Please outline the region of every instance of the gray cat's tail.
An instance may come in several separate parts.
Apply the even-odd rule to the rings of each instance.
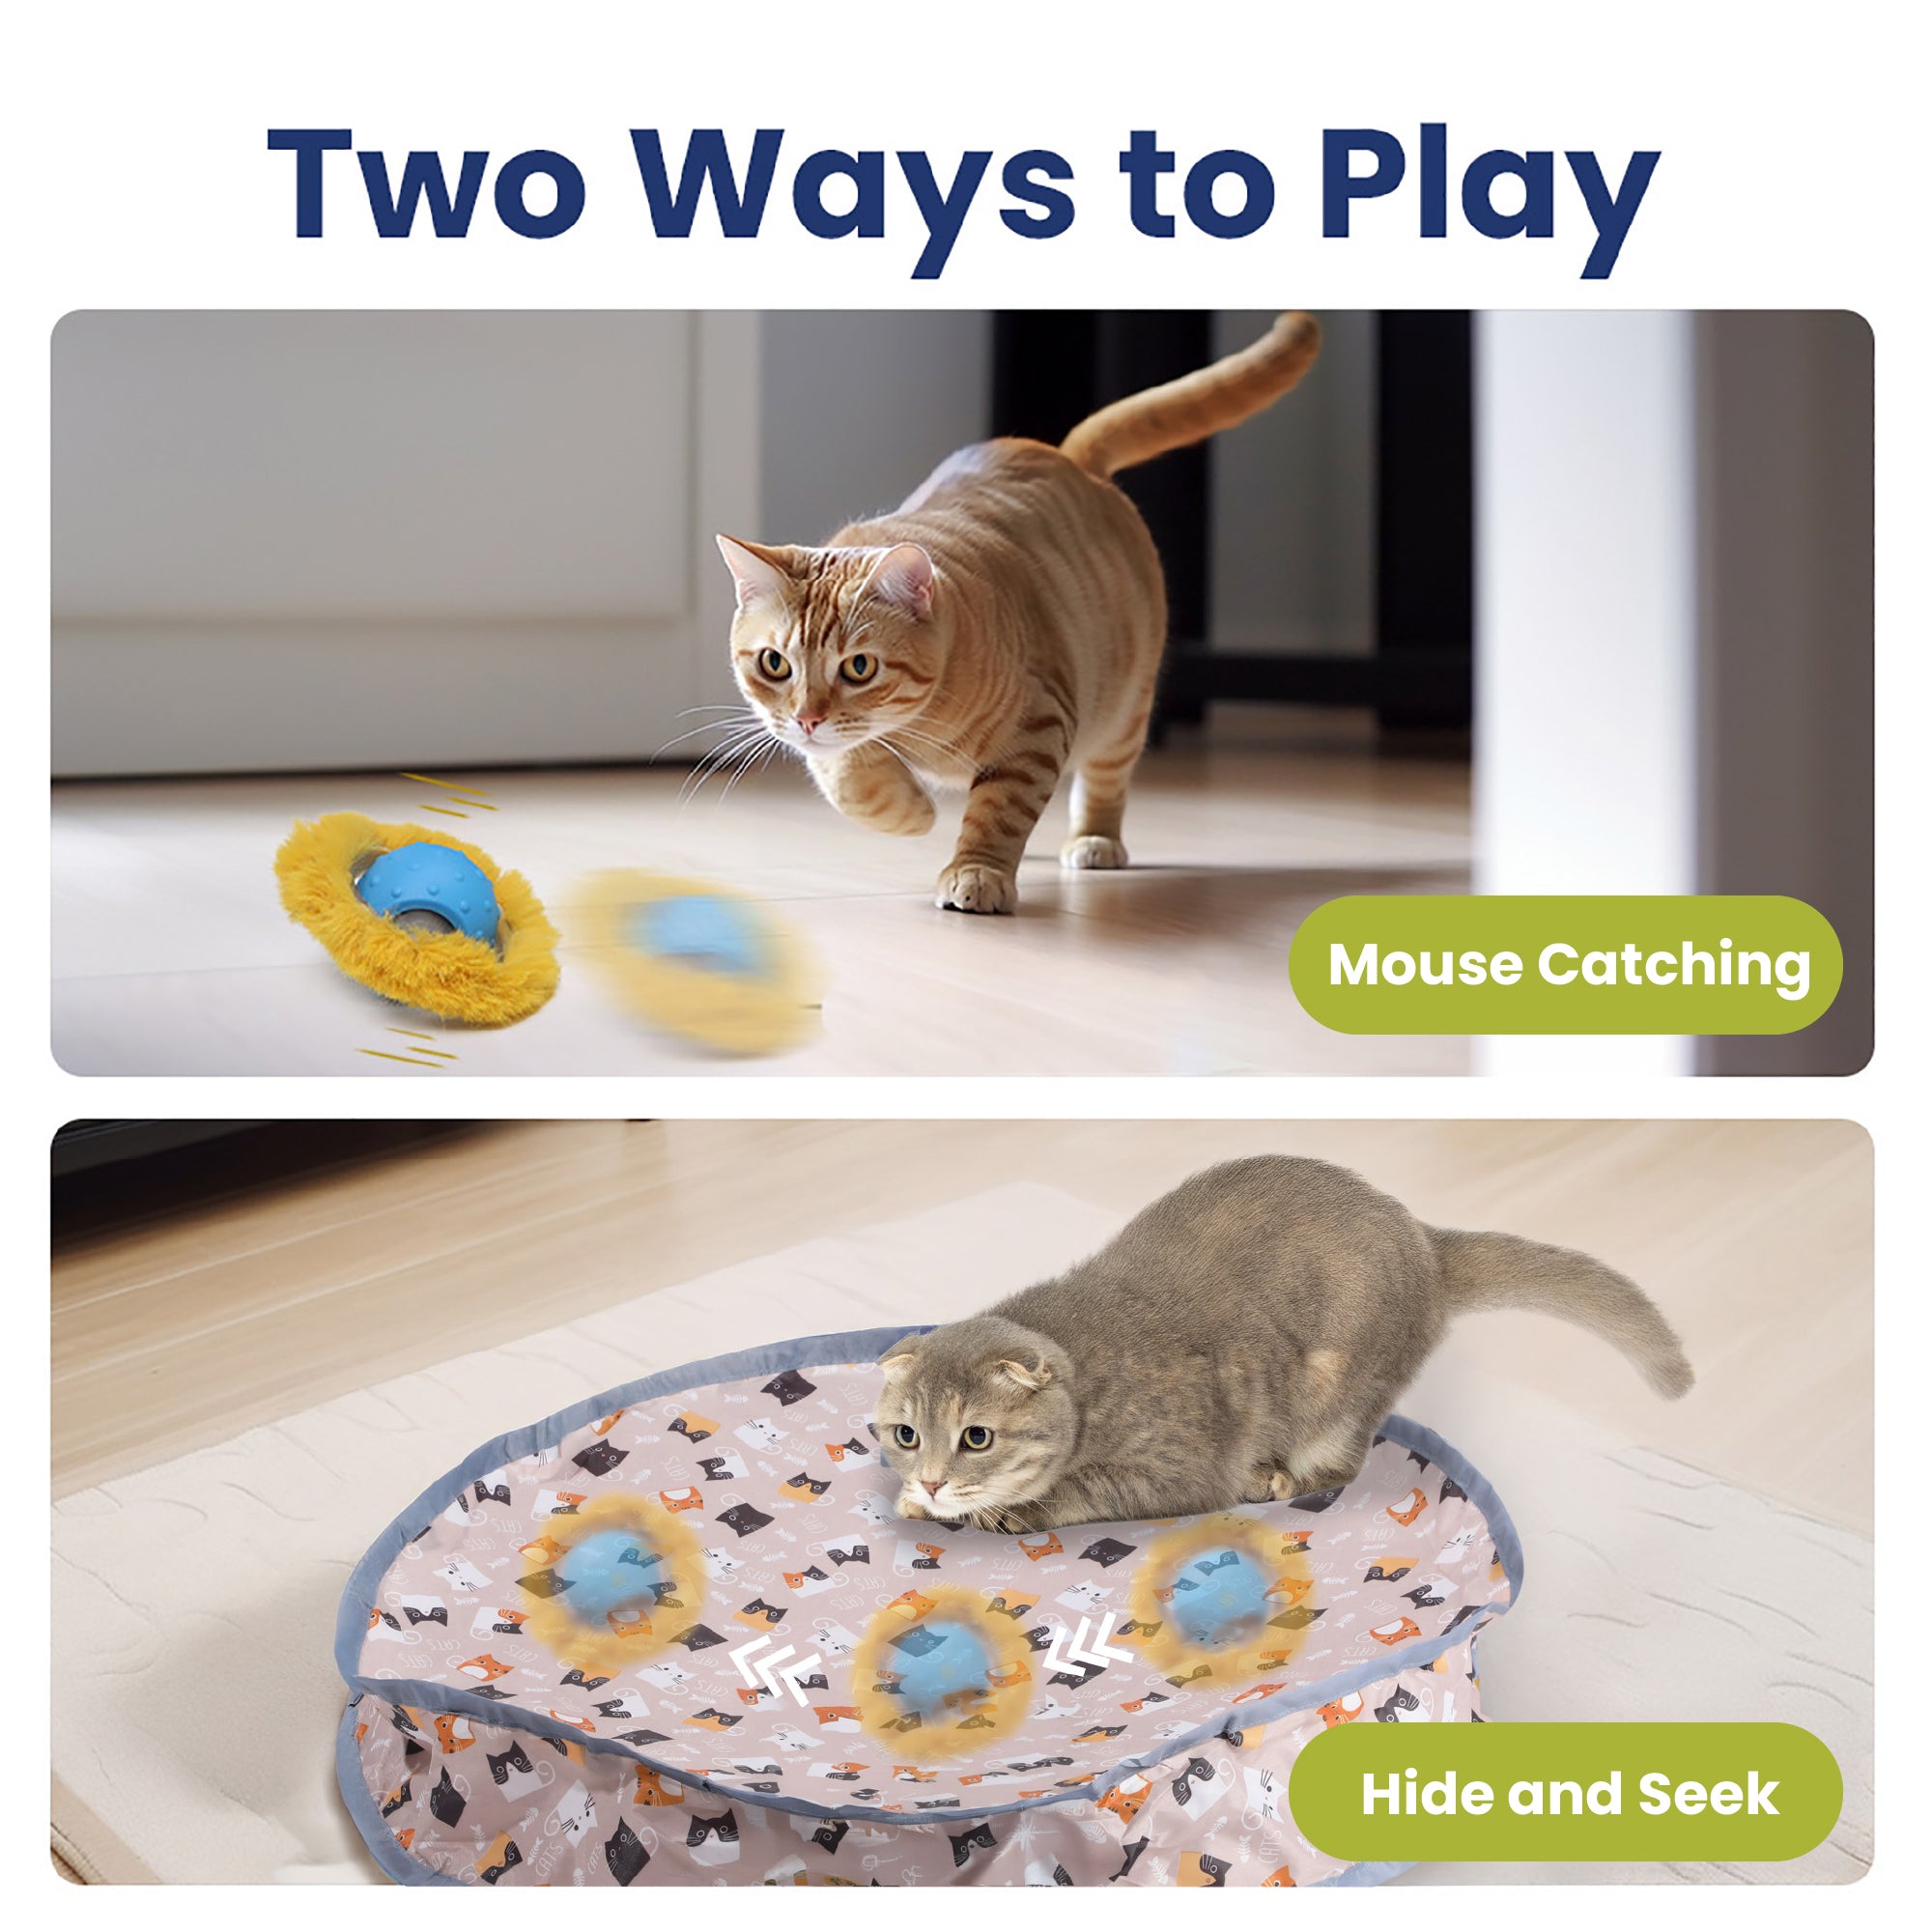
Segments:
[[[1695,1377],[1675,1332],[1649,1297],[1625,1276],[1582,1253],[1501,1234],[1430,1229],[1444,1295],[1458,1312],[1517,1308],[1549,1314],[1590,1330],[1625,1354],[1659,1394],[1675,1399],[1687,1393]]]
[[[1259,412],[1297,384],[1318,356],[1321,334],[1315,318],[1301,311],[1281,315],[1267,332],[1256,342],[1206,367],[1108,405],[1077,425],[1061,445],[1063,453],[1092,473],[1102,478],[1174,449],[1196,443]]]

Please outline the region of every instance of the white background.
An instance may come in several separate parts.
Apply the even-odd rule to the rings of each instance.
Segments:
[[[71,5],[10,16],[8,250],[18,264],[4,317],[5,594],[13,650],[4,724],[14,833],[7,1127],[14,1309],[10,1393],[26,1455],[11,1576],[14,1699],[4,1770],[15,1895],[39,1918],[122,1923],[332,1922],[334,1898],[76,1893],[50,1876],[44,1851],[39,1444],[45,1398],[43,1183],[47,1134],[69,1115],[357,1114],[380,1089],[285,1081],[76,1081],[46,1052],[45,697],[48,330],[71,307],[953,305],[1856,307],[1878,336],[1879,1054],[1863,1075],[1834,1083],[1520,1078],[1484,1082],[981,1083],[664,1080],[647,1086],[554,1080],[410,1092],[414,1109],[468,1114],[1124,1115],[1851,1115],[1878,1144],[1881,1357],[1881,1710],[1878,1866],[1867,1883],[1833,1898],[1757,1890],[1721,1906],[1770,1925],[1922,1911],[1916,1821],[1926,1528],[1916,1432],[1924,1370],[1922,886],[1927,401],[1922,149],[1924,35],[1902,7],[1647,4],[1605,8],[1236,5],[1160,10],[995,4],[951,9],[407,6]],[[1418,241],[1412,191],[1359,207],[1353,240],[1319,238],[1319,129],[1367,124],[1408,137],[1424,119],[1448,122],[1451,175],[1487,147],[1596,148],[1614,177],[1634,147],[1664,155],[1611,281],[1580,282],[1588,226],[1559,166],[1555,240],[1490,242],[1452,221],[1447,240]],[[350,126],[359,146],[564,150],[588,177],[586,216],[561,240],[531,243],[481,223],[468,242],[376,240],[346,156],[331,156],[329,236],[294,240],[292,157],[265,152],[267,127]],[[901,186],[883,242],[816,242],[790,222],[787,164],[821,147],[923,147],[946,176],[963,147],[1057,149],[1075,164],[1076,226],[1047,243],[1009,236],[985,188],[942,281],[907,280],[921,236]],[[690,126],[787,129],[767,234],[757,242],[652,241],[625,130],[655,124],[675,156]],[[1252,1918],[1303,1908],[1382,1923],[1615,1923],[1705,1924],[1716,1901],[1676,1890],[1631,1897],[1584,1886],[1566,1894],[1357,1893],[1294,1907],[1260,1893],[1204,1908],[1152,1892],[1110,1896],[1101,1910],[1126,1923],[1207,1909]],[[1223,145],[1258,152],[1277,174],[1275,218],[1248,242],[1135,237],[1113,158],[1133,128],[1151,127],[1187,160]],[[389,1923],[476,1915],[477,1903],[395,1892],[356,1898],[357,1912]],[[780,1904],[761,1890],[675,1901],[721,1923],[769,1922]],[[921,1918],[977,1922],[990,1901],[974,1892],[922,1895]],[[868,1908],[838,1891],[785,1896],[783,1913],[844,1917]],[[1065,1912],[1051,1894],[1003,1895],[1001,1916]],[[570,1913],[636,1917],[636,1901],[578,1898]]]

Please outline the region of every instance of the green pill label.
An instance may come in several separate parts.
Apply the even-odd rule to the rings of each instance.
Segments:
[[[1394,1035],[1746,1035],[1794,1033],[1823,1015],[1836,996],[1844,973],[1840,942],[1825,918],[1801,900],[1776,895],[1606,896],[1356,895],[1328,901],[1304,920],[1291,946],[1290,974],[1295,996],[1314,1018],[1338,1033]]]
[[[1288,1795],[1296,1827],[1324,1853],[1355,1861],[1785,1861],[1821,1844],[1837,1820],[1843,1800],[1842,1775],[1829,1749],[1807,1730],[1782,1723],[1498,1723],[1459,1725],[1345,1724],[1314,1738],[1294,1765]]]

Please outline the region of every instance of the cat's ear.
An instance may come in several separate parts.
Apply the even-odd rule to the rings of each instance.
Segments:
[[[1053,1378],[1051,1367],[1043,1359],[1037,1364],[1028,1364],[1011,1360],[1001,1360],[995,1366],[1012,1380],[1030,1391],[1037,1391],[1049,1385]]]
[[[879,1358],[880,1364],[888,1375],[908,1370],[915,1365],[918,1350],[919,1335],[910,1335],[897,1342]]]
[[[781,597],[788,582],[787,575],[774,551],[720,533],[715,537],[721,554],[734,580],[737,593],[737,608],[743,610],[757,597]]]
[[[931,557],[923,547],[915,543],[901,543],[885,552],[867,578],[866,590],[914,619],[924,620],[932,609],[934,568]]]

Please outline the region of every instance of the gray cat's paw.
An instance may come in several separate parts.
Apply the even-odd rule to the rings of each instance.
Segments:
[[[1076,869],[1123,869],[1129,863],[1126,848],[1119,839],[1096,835],[1086,835],[1067,839],[1062,848],[1059,860],[1064,868]]]
[[[941,908],[980,914],[1010,914],[1015,910],[1018,895],[1015,875],[980,863],[952,864],[939,876],[934,902]]]
[[[925,1511],[909,1495],[902,1491],[894,1505],[895,1514],[902,1518],[917,1520],[929,1520]]]

